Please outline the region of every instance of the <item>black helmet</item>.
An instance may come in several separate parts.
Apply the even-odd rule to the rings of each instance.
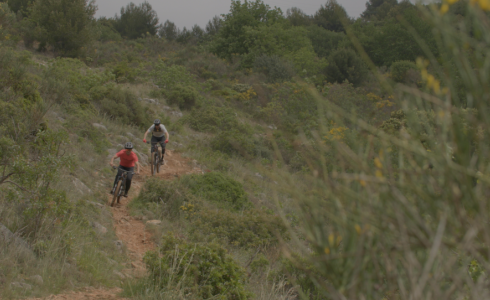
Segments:
[[[126,144],[125,142],[125,149],[133,149],[133,144],[131,142],[127,142]]]
[[[159,119],[155,119],[157,120],[154,120],[154,125],[160,125],[161,123]]]

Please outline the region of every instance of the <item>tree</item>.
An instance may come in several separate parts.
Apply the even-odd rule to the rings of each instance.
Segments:
[[[328,65],[326,68],[326,74],[328,82],[334,82],[341,83],[347,80],[352,84],[357,85],[361,83],[365,76],[367,72],[366,66],[362,60],[357,54],[354,50],[348,49],[338,49],[331,54],[328,59]]]
[[[222,19],[218,16],[214,16],[207,24],[205,28],[205,31],[208,35],[212,36],[217,35],[222,25]]]
[[[82,47],[87,46],[93,38],[92,30],[95,22],[93,17],[97,8],[93,0],[36,0],[29,9],[29,16],[27,20],[35,30],[34,37],[40,42],[39,49],[45,49],[48,45],[52,47],[57,54],[61,56],[74,57],[80,55]]]
[[[323,4],[315,14],[313,18],[315,24],[324,28],[328,30],[337,32],[341,32],[345,31],[344,26],[344,22],[351,22],[345,10],[342,6],[338,4],[336,0],[329,0],[323,7]]]
[[[439,50],[432,30],[433,26],[429,20],[427,20],[417,7],[414,6],[405,8],[399,15],[384,20],[382,26],[376,26],[371,22],[355,30],[358,37],[367,53],[376,65],[381,66],[390,66],[394,61],[403,60],[415,61],[417,57],[427,55],[419,44],[413,33],[408,30],[407,25],[413,29],[430,50],[437,57]]]
[[[238,0],[232,0],[230,11],[227,15],[222,15],[223,19],[222,25],[216,39],[211,47],[211,51],[220,57],[230,59],[234,55],[248,54],[250,46],[245,41],[245,37],[247,29],[255,28],[262,24],[268,26],[285,20],[280,9],[276,8],[272,9],[260,0],[250,2],[246,0],[242,3]]]
[[[311,24],[312,22],[312,17],[306,14],[300,9],[296,7],[295,7],[288,9],[286,12],[286,17],[289,21],[291,25],[296,26],[307,26]]]
[[[361,16],[365,19],[370,19],[375,18],[379,20],[380,20],[387,16],[389,12],[394,6],[398,5],[398,1],[396,0],[369,0],[366,4],[366,10],[363,12]]]
[[[116,28],[121,35],[129,39],[134,39],[139,38],[146,34],[152,35],[156,35],[158,28],[159,18],[158,20],[157,14],[149,3],[146,1],[137,6],[132,2],[125,7],[121,7],[120,16],[115,15],[116,23]]]
[[[159,33],[160,37],[162,37],[170,41],[172,41],[176,39],[178,35],[178,29],[174,23],[168,20],[160,27]]]
[[[337,32],[329,31],[321,27],[314,25],[307,27],[309,37],[315,52],[319,57],[327,58],[331,53],[335,49],[339,48],[339,44],[345,45],[349,40],[343,32]]]
[[[29,6],[30,5],[35,1],[33,0],[8,0],[6,1],[11,11],[12,11],[17,14],[19,12],[21,13],[23,17],[26,17],[27,15],[27,10]]]
[[[112,18],[101,17],[97,20],[96,24],[97,32],[97,40],[102,41],[118,41],[122,39],[121,35],[119,33],[115,28],[116,21]]]

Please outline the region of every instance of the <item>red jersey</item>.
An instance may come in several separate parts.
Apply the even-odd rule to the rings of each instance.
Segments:
[[[116,156],[120,158],[120,165],[124,167],[134,167],[136,162],[138,162],[138,158],[136,154],[133,152],[132,152],[128,155],[127,153],[126,155],[126,150],[123,149],[116,154]]]

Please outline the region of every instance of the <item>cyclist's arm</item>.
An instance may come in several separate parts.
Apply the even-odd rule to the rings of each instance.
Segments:
[[[110,165],[113,166],[114,166],[114,159],[118,158],[117,153],[111,158]]]
[[[144,135],[144,138],[142,139],[146,140],[147,135],[149,132],[150,131],[146,131]]]
[[[169,138],[169,134],[168,131],[165,132],[166,139],[168,142]]]

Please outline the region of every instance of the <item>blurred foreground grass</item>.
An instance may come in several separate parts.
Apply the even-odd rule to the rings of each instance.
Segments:
[[[417,63],[423,81],[420,89],[399,84],[392,89],[395,100],[403,109],[392,113],[392,117],[377,128],[317,96],[319,121],[324,127],[314,134],[317,140],[313,143],[305,138],[301,146],[309,148],[309,163],[312,174],[299,176],[281,172],[270,172],[269,176],[281,184],[277,186],[277,203],[281,203],[285,190],[293,198],[301,214],[300,230],[294,229],[296,242],[285,251],[296,263],[297,268],[305,270],[311,279],[313,290],[304,291],[305,298],[328,299],[488,299],[490,295],[489,285],[490,233],[487,226],[490,219],[488,200],[490,193],[489,161],[488,114],[490,95],[490,25],[488,15],[488,1],[469,1],[466,17],[453,18],[436,7],[424,12],[435,24],[435,33],[443,59],[437,60],[427,51],[425,59],[420,58]],[[331,124],[337,124],[337,130],[332,130]],[[341,124],[351,123],[348,129]],[[308,262],[295,257],[309,258]],[[300,257],[294,254],[302,249]],[[445,6],[456,1],[446,1]]]

